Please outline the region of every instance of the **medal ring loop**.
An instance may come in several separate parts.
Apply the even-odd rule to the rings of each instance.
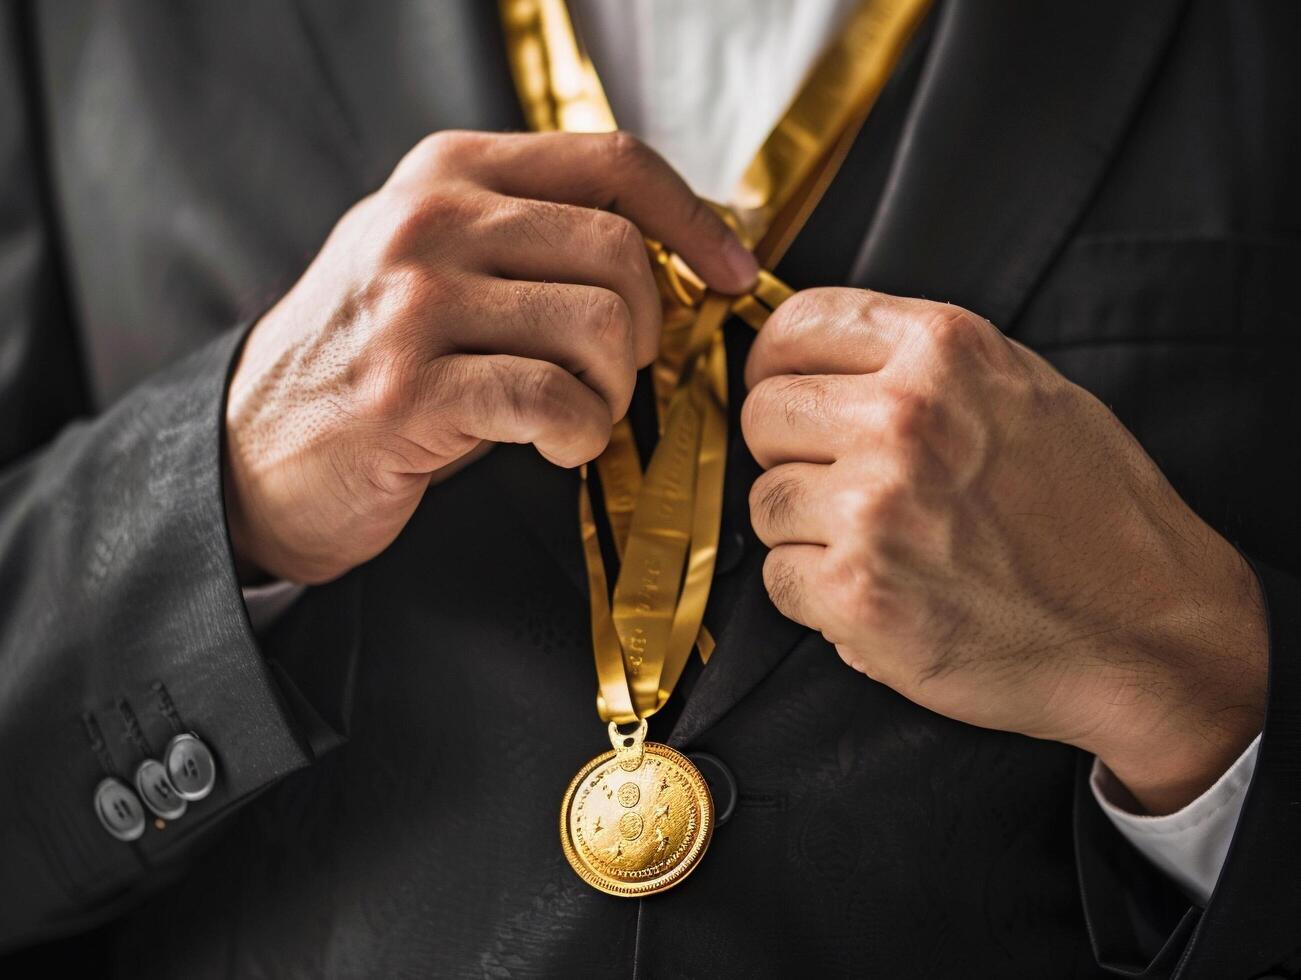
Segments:
[[[611,721],[608,726],[608,733],[613,747],[617,750],[629,750],[637,748],[643,742],[648,731],[648,721],[644,718],[638,718],[637,727],[632,731],[627,733],[621,732],[617,722]]]

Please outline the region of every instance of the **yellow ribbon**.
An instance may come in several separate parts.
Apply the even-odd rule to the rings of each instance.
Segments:
[[[750,294],[735,298],[712,293],[676,255],[648,238],[647,246],[663,301],[664,316],[660,350],[652,370],[661,435],[644,476],[629,421],[620,419],[596,465],[620,568],[611,598],[599,542],[586,466],[581,469],[579,516],[589,586],[592,634],[598,681],[597,707],[603,721],[623,723],[650,717],[668,701],[694,645],[707,663],[715,644],[702,623],[717,551],[727,440],[727,374],[722,325],[734,313],[757,330],[792,290],[764,268]],[[822,196],[931,0],[865,0],[833,39],[739,181],[729,206],[713,205],[764,266],[775,266]],[[572,25],[564,0],[499,0],[512,71],[526,120],[535,131],[606,132],[617,128],[601,82]]]

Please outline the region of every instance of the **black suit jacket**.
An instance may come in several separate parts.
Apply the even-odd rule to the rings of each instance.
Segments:
[[[252,635],[232,565],[220,491],[221,414],[226,375],[247,325],[300,273],[335,219],[429,130],[521,128],[491,2],[10,1],[0,9],[0,937],[7,976],[73,962],[96,976],[769,975],[1246,977],[1301,969],[1301,535],[1296,506],[1295,277],[1301,263],[1298,7],[1259,0],[1044,3],[951,0],[940,14],[879,205],[858,230],[824,206],[808,230],[849,284],[954,301],[985,315],[1111,404],[1194,508],[1254,561],[1270,604],[1270,691],[1263,747],[1226,865],[1208,907],[1193,906],[1118,837],[1087,793],[1087,758],[1067,747],[961,725],[923,710],[846,668],[820,637],[780,617],[766,599],[745,499],[756,469],[733,425],[720,564],[708,615],[720,645],[671,727],[653,736],[721,758],[735,775],[740,800],[698,871],[678,889],[638,902],[592,892],[564,864],[555,831],[559,797],[576,766],[604,747],[596,718],[573,473],[548,466],[528,447],[505,447],[430,492],[407,529],[381,557],[304,597],[264,639]],[[106,770],[127,774],[172,733],[163,698],[218,756],[217,789],[181,819],[128,845],[109,837],[92,814],[91,793]],[[852,204],[858,174],[851,155],[832,196]],[[733,324],[728,333],[735,392],[747,333]]]

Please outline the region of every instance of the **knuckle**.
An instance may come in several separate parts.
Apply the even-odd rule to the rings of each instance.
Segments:
[[[863,540],[873,532],[879,520],[875,497],[863,487],[853,487],[840,492],[836,501],[838,519],[855,540]]]
[[[763,567],[763,577],[765,588],[775,607],[784,612],[791,611],[797,607],[800,586],[797,573],[793,565],[782,557],[779,551],[772,551],[766,556]]]
[[[861,322],[871,321],[888,310],[890,297],[886,294],[876,290],[865,288],[857,288],[850,290],[842,290],[847,293],[852,293],[853,301],[850,308],[855,319]]]
[[[533,366],[524,387],[524,410],[533,439],[545,433],[547,437],[548,455],[561,466],[575,466],[595,458],[604,448],[611,430],[611,420],[607,414],[593,413],[572,398],[572,376],[559,366],[546,362]]]
[[[395,166],[386,184],[402,184],[428,178],[430,173],[446,169],[452,165],[453,158],[459,159],[468,133],[454,130],[443,130],[427,134],[408,149]]]
[[[618,130],[608,135],[604,142],[605,151],[612,167],[639,170],[647,166],[654,156],[651,150],[642,141],[626,131]]]
[[[644,246],[642,236],[634,224],[622,216],[605,211],[596,210],[592,212],[592,236],[599,255],[608,263],[621,266],[628,265],[636,261],[641,261],[644,254]]]
[[[512,386],[514,393],[513,409],[519,419],[535,427],[544,420],[563,419],[567,414],[567,404],[562,395],[563,387],[563,369],[548,362],[538,362],[529,365],[522,373],[516,384]]]
[[[451,368],[442,372],[440,388],[447,403],[459,401],[466,413],[481,418],[495,418],[499,412],[508,419],[511,426],[518,427],[523,416],[519,393],[508,372],[492,358],[458,357],[448,359],[454,362]]]
[[[854,486],[841,490],[833,504],[835,514],[845,532],[845,538],[864,554],[880,554],[887,550],[889,536],[907,520],[910,490],[902,479],[885,478],[867,485]]]
[[[388,233],[385,257],[388,261],[399,261],[426,250],[432,238],[441,231],[466,225],[477,211],[476,203],[472,196],[452,188],[438,188],[407,197],[394,207],[391,214],[392,226]]]
[[[583,404],[573,398],[573,376],[563,368],[551,362],[539,362],[530,368],[524,391],[525,408],[536,427],[574,433],[576,441],[581,442],[589,436],[596,422]]]
[[[954,467],[962,467],[977,449],[972,432],[962,439],[955,439],[951,421],[940,399],[910,391],[896,395],[887,409],[880,434],[879,450],[892,467],[891,473],[901,479],[908,479],[933,488],[949,485],[956,473]]]
[[[953,304],[942,304],[928,315],[924,325],[927,336],[934,352],[941,357],[962,357],[972,352],[980,340],[980,332],[985,322],[972,313]]]
[[[499,199],[496,207],[490,209],[485,226],[486,231],[500,231],[504,237],[518,235],[533,246],[553,250],[560,247],[560,233],[563,228],[567,206],[553,202],[513,198]]]
[[[463,365],[466,376],[473,370],[474,377],[457,378],[454,372],[445,379],[445,389],[459,389],[469,395],[468,411],[479,417],[492,418],[499,413],[505,418],[510,429],[527,435],[531,429],[532,419],[533,380],[529,370],[512,371],[507,364],[494,358],[457,358],[457,363]]]
[[[422,264],[409,261],[400,261],[385,267],[373,280],[372,289],[380,297],[373,305],[381,320],[396,333],[404,334],[407,327],[421,322],[436,299],[446,299],[445,288],[436,274]]]
[[[775,402],[775,396],[779,383],[776,378],[766,378],[755,384],[744,399],[741,410],[741,423],[743,432],[749,438],[762,429],[771,416],[772,406]]]
[[[762,534],[790,526],[801,497],[800,485],[794,480],[772,469],[760,476],[752,485],[749,494],[749,505],[753,523],[758,531]]]
[[[527,333],[531,334],[549,331],[555,323],[563,319],[566,314],[563,303],[557,298],[553,288],[532,283],[515,283],[510,288],[508,298],[504,300],[510,310],[518,316],[520,327]]]
[[[863,493],[862,498],[858,503],[857,520],[864,533],[862,540],[879,551],[881,545],[891,529],[901,525],[905,522],[912,495],[911,487],[905,479],[889,477]]]
[[[492,358],[474,358],[475,366],[487,371],[482,383],[472,389],[474,400],[468,408],[477,415],[501,418],[505,428],[513,434],[513,441],[532,442],[553,427],[553,416],[557,399],[554,393],[554,381],[550,376],[549,365],[540,362],[521,365]]]
[[[769,319],[760,335],[777,350],[786,350],[807,332],[809,322],[818,318],[825,300],[818,289],[798,291],[780,304]]]
[[[627,350],[631,343],[631,316],[626,304],[619,295],[609,290],[595,288],[586,291],[581,320],[589,326],[596,341],[602,348],[619,352]]]
[[[404,415],[412,401],[413,380],[409,357],[398,356],[375,356],[353,362],[347,371],[353,380],[352,414],[363,425],[389,427]]]
[[[817,375],[806,375],[789,380],[785,383],[782,407],[786,423],[791,427],[804,426],[820,429],[830,424],[837,415],[838,399],[833,387],[825,377]]]
[[[843,288],[826,287],[808,289],[795,293],[778,306],[760,333],[760,342],[766,346],[766,352],[775,363],[797,363],[801,352],[820,332],[843,329],[851,315],[857,315],[857,306],[847,306],[845,296],[850,291]]]
[[[406,220],[424,226],[438,228],[463,224],[472,216],[479,212],[478,201],[471,195],[457,189],[441,188],[418,195],[406,207]]]
[[[851,634],[880,628],[888,622],[890,603],[882,583],[872,574],[867,562],[858,554],[848,551],[830,559],[827,571],[827,591],[829,607],[834,610],[838,621]]]
[[[405,358],[417,367],[452,351],[453,345],[441,324],[448,317],[466,315],[466,310],[478,309],[478,299],[469,277],[457,271],[433,267],[416,261],[405,260],[386,267],[376,274],[366,295],[357,301],[357,318],[374,326],[363,346],[364,353],[375,358]]]
[[[427,166],[436,167],[448,164],[454,164],[464,159],[465,155],[478,140],[479,135],[465,130],[441,130],[427,135],[418,142],[411,153],[417,161]]]
[[[887,436],[896,444],[910,444],[924,441],[936,425],[939,409],[934,400],[920,393],[909,391],[895,394],[886,413],[885,426]]]

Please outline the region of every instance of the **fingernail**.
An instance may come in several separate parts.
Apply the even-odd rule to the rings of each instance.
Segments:
[[[723,248],[723,258],[730,271],[735,276],[739,291],[748,290],[755,282],[759,269],[758,263],[752,253],[742,245],[740,241],[730,236]]]

